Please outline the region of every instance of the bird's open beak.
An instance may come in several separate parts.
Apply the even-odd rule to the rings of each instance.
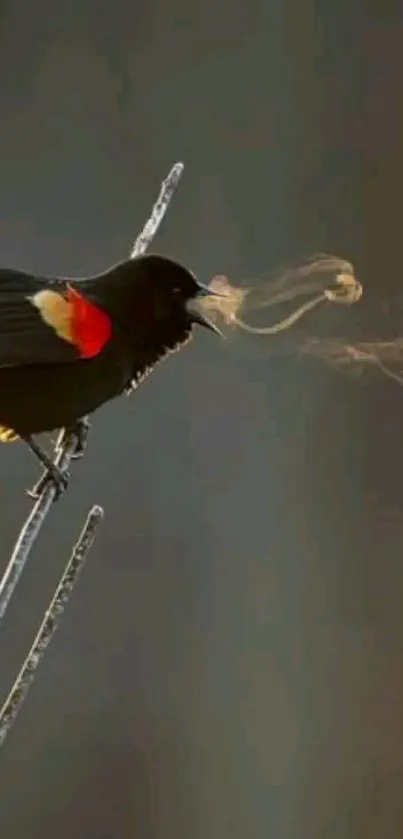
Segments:
[[[188,310],[192,320],[192,322],[197,323],[214,332],[223,338],[223,334],[214,323],[198,310],[191,309],[193,310]],[[222,295],[210,288],[198,282],[197,284],[199,289],[195,299],[196,301],[201,298],[211,296],[221,297]]]

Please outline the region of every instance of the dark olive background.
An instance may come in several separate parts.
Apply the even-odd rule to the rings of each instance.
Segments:
[[[0,836],[20,839],[362,839],[403,835],[403,393],[388,380],[374,377],[368,385],[343,379],[324,364],[271,357],[273,341],[233,338],[225,343],[199,331],[193,344],[160,369],[130,401],[119,400],[97,414],[86,459],[76,466],[69,493],[53,512],[9,610],[0,640],[1,690],[4,697],[32,637],[90,503],[105,506],[106,518],[69,608],[19,718],[0,754]],[[182,259],[205,280],[223,270],[237,281],[316,250],[331,250],[354,261],[376,315],[377,298],[396,295],[402,283],[403,92],[402,9],[392,2],[241,0],[155,0],[135,2],[17,0],[0,4],[0,262],[41,271],[77,274],[99,270],[125,255],[155,196],[160,180],[177,158],[186,161],[186,174],[155,246]],[[0,451],[2,567],[29,506],[23,491],[38,475],[31,453],[16,444]],[[347,329],[358,313],[343,312]],[[321,314],[308,320],[313,332]]]

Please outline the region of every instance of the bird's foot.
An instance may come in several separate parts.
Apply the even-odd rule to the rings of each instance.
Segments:
[[[88,419],[84,418],[79,420],[73,425],[66,428],[61,431],[55,446],[56,453],[60,452],[60,451],[71,437],[74,437],[76,441],[76,446],[71,459],[78,459],[82,457],[85,451],[87,444],[90,425]]]
[[[27,436],[22,438],[45,468],[45,470],[41,477],[34,487],[27,493],[30,498],[37,500],[51,482],[55,488],[54,500],[58,500],[68,486],[69,474],[67,469],[62,470],[36,442],[32,436]],[[87,418],[83,418],[78,420],[72,425],[63,429],[60,433],[56,443],[54,453],[58,460],[65,446],[69,446],[73,443],[74,449],[70,459],[77,459],[83,456],[86,446],[90,424]]]
[[[67,487],[69,475],[67,470],[61,469],[41,447],[32,436],[27,436],[22,438],[26,444],[45,469],[44,473],[34,487],[27,492],[28,496],[33,499],[37,500],[50,482],[54,485],[55,489],[54,500],[58,499]]]
[[[47,466],[41,477],[32,489],[27,491],[27,495],[33,500],[37,500],[47,488],[49,484],[53,484],[55,490],[54,501],[58,500],[68,487],[69,475],[68,470],[61,470],[54,464],[50,462],[49,466]]]

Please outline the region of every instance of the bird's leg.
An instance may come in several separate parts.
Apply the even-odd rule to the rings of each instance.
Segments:
[[[36,442],[32,436],[29,435],[21,438],[26,444],[40,462],[45,468],[45,472],[39,481],[32,490],[28,491],[28,495],[35,500],[39,497],[49,480],[55,484],[56,490],[55,500],[59,498],[68,485],[68,473],[60,470],[50,457]]]
[[[57,500],[66,488],[68,483],[68,471],[62,472],[42,449],[38,445],[30,436],[24,440],[45,467],[45,471],[33,489],[27,493],[30,497],[36,499],[41,495],[49,480],[53,481],[56,485],[56,493],[55,500]],[[75,439],[75,448],[71,458],[76,459],[82,457],[86,447],[90,424],[87,418],[83,418],[78,420],[73,424],[61,430],[55,445],[55,453],[57,457],[66,444]]]
[[[89,420],[85,417],[76,421],[73,425],[69,426],[61,431],[56,444],[56,452],[60,451],[63,447],[68,439],[72,437],[76,437],[76,447],[71,459],[78,459],[82,457],[86,448],[88,435],[90,427]]]

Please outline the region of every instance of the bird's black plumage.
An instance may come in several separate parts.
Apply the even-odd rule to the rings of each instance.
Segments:
[[[72,425],[83,416],[90,414],[106,402],[135,386],[167,355],[183,346],[191,336],[193,321],[203,322],[203,318],[192,313],[186,306],[201,293],[201,288],[192,273],[175,261],[156,255],[147,255],[115,265],[101,275],[78,279],[37,277],[24,272],[5,269],[0,270],[0,425],[25,438],[38,433]],[[46,323],[41,310],[34,304],[35,294],[54,292],[62,303],[69,288],[78,292],[81,298],[93,304],[108,317],[111,327],[110,337],[100,351],[90,358],[82,358],[78,347],[59,335],[52,324]]]

